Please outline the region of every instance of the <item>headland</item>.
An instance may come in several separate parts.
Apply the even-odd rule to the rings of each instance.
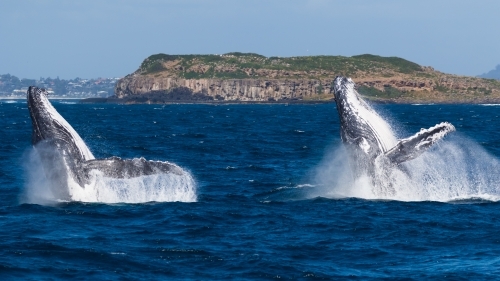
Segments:
[[[156,54],[145,59],[136,71],[117,81],[114,95],[101,102],[126,103],[259,103],[307,103],[330,102],[334,99],[332,81],[338,75],[351,77],[356,83],[359,91],[366,98],[376,102],[391,103],[500,103],[500,80],[446,74],[398,57],[384,57],[368,54],[349,57],[339,56],[268,57],[252,53],[241,53],[235,52],[221,55],[178,55]]]

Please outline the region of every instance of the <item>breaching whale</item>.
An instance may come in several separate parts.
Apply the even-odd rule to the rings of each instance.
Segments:
[[[40,159],[45,176],[55,188],[51,188],[59,200],[71,199],[68,186],[75,183],[82,188],[89,184],[91,171],[96,170],[106,177],[120,179],[166,173],[181,175],[185,173],[180,167],[172,163],[159,161],[150,161],[143,158],[123,159],[116,156],[102,159],[96,159],[82,139],[69,123],[57,112],[48,99],[46,90],[32,86],[27,90],[27,103],[32,123],[32,144]]]
[[[350,155],[350,162],[354,177],[369,175],[375,185],[385,181],[380,178],[387,174],[390,169],[396,168],[403,169],[399,164],[417,157],[450,132],[455,131],[455,126],[445,121],[428,129],[424,129],[410,137],[397,140],[389,124],[365,101],[361,97],[355,88],[355,84],[350,78],[338,76],[333,83],[336,105],[339,116],[341,140],[345,145]]]

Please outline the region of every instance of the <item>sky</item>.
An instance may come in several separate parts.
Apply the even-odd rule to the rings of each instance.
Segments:
[[[397,56],[446,73],[474,76],[487,72],[500,63],[500,1],[496,0],[272,0],[26,0],[1,0],[0,5],[0,74],[10,74],[22,78],[59,77],[63,79],[109,77],[122,77],[135,71],[144,59],[153,54],[221,54],[231,52],[250,52],[268,56],[294,56],[333,55],[350,56],[368,53],[383,56]]]

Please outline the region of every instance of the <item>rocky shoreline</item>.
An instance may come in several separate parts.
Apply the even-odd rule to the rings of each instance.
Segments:
[[[88,98],[80,100],[79,103],[86,104],[120,104],[124,105],[143,104],[196,104],[219,105],[242,104],[310,104],[320,104],[335,103],[335,99],[325,100],[293,100],[285,101],[287,100],[273,101],[230,101],[208,100],[203,101],[185,100],[162,100],[164,101],[156,100],[155,101],[140,99],[123,99],[111,97],[107,98]]]
[[[296,57],[284,58],[272,57],[268,58],[257,54],[230,53],[222,55],[171,55],[159,54],[148,57],[135,72],[117,81],[114,95],[108,102],[128,104],[139,103],[163,104],[168,103],[207,103],[211,104],[236,103],[313,103],[332,102],[334,95],[331,82],[338,75],[351,77],[355,82],[361,95],[377,103],[441,103],[445,104],[494,103],[500,102],[500,81],[496,80],[446,74],[397,57],[383,57],[371,55],[364,55],[349,57],[329,56]]]
[[[155,101],[138,99],[122,99],[110,97],[108,98],[88,98],[80,100],[79,103],[86,104],[119,104],[123,105],[146,104],[155,104],[159,105],[176,104],[195,104],[218,105],[247,104],[259,104],[264,105],[279,104],[283,104],[287,105],[292,104],[298,104],[309,105],[322,104],[335,103],[335,99],[323,100],[293,100],[285,101],[287,100],[273,101],[228,101],[208,100],[204,101],[184,100],[173,100]],[[382,104],[425,104],[429,105],[436,104],[450,105],[471,104],[500,104],[500,99],[491,99],[466,102],[449,100],[443,101],[431,101],[413,100],[409,99],[403,100],[377,99],[373,99],[365,97],[365,99],[371,103]]]

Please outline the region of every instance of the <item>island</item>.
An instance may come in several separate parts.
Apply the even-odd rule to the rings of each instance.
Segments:
[[[376,102],[397,103],[500,103],[500,80],[447,74],[437,71],[431,67],[419,65],[413,62],[397,57],[385,57],[367,54],[349,57],[337,56],[266,57],[258,54],[234,52],[226,54],[196,55],[178,55],[158,54],[152,55],[145,59],[136,71],[118,80],[115,87],[114,95],[105,102],[130,103],[306,103],[331,102],[334,98],[332,80],[339,75],[351,77],[357,84],[358,90],[366,98]]]

